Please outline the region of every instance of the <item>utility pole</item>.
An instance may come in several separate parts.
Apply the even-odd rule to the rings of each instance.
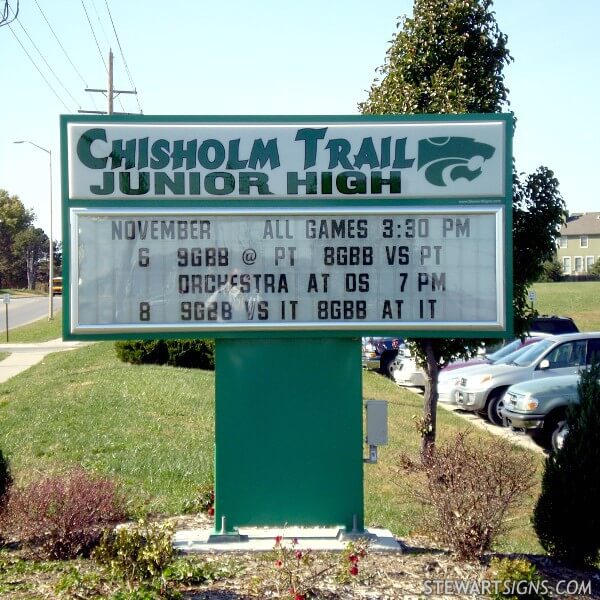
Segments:
[[[113,80],[113,56],[112,49],[109,49],[108,76],[108,85],[107,89],[87,88],[84,91],[89,92],[103,93],[107,96],[108,104],[108,111],[78,110],[79,113],[94,114],[106,114],[110,115],[115,114],[131,114],[129,113],[115,113],[113,110],[114,98],[121,94],[132,94],[137,95],[137,90],[115,90]]]

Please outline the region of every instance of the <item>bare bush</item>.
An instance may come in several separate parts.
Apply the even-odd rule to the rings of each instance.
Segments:
[[[535,464],[525,452],[516,452],[509,442],[499,439],[489,442],[470,439],[470,432],[459,432],[451,442],[437,447],[433,453],[430,461],[425,468],[427,494],[423,494],[423,501],[433,508],[433,518],[430,524],[431,531],[439,540],[453,550],[459,560],[479,560],[485,552],[489,551],[505,525],[505,518],[508,510],[517,506],[526,494],[535,484]]]
[[[22,543],[41,556],[54,559],[64,559],[87,554],[98,541],[104,528],[125,519],[125,503],[114,482],[104,477],[91,475],[79,469],[65,475],[47,476],[33,482],[21,489],[15,489],[10,493],[5,516],[6,524]]]

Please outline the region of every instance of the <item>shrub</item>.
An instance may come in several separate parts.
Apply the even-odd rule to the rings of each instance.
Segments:
[[[546,598],[543,592],[544,584],[536,566],[526,559],[522,558],[492,558],[486,575],[487,579],[497,583],[497,587],[490,596],[495,600],[518,600],[522,599],[535,600]]]
[[[221,579],[230,578],[240,571],[241,565],[231,560],[227,561],[220,561],[216,560],[208,561],[200,560],[194,557],[183,557],[175,560],[164,569],[163,574],[166,581],[173,584],[190,586],[202,584],[208,582],[214,582]]]
[[[13,482],[13,480],[10,465],[8,460],[0,449],[0,513],[2,512],[8,498],[8,494]]]
[[[95,560],[109,568],[112,574],[125,580],[131,587],[140,582],[160,582],[161,588],[165,587],[163,572],[173,560],[175,553],[172,543],[173,526],[165,524],[149,524],[141,519],[136,525],[121,527],[113,531],[105,531],[98,546],[94,551],[93,556]]]
[[[10,465],[8,460],[0,449],[0,545],[2,544],[4,536],[5,524],[4,514],[6,505],[8,501],[9,493],[13,483]]]
[[[214,504],[215,500],[214,489],[214,483],[210,482],[198,487],[195,496],[190,500],[186,501],[184,508],[184,513],[188,514],[201,513],[205,513],[210,516],[214,516]]]
[[[144,340],[140,341],[132,340],[130,341],[121,341],[115,342],[115,347],[118,358],[124,362],[128,362],[132,364],[166,364],[168,360],[168,352],[165,340]]]
[[[123,341],[115,342],[115,347],[118,358],[124,362],[128,362],[132,364],[167,364],[171,366],[189,368],[196,368],[210,370],[214,370],[214,340],[143,340],[141,341]]]
[[[569,407],[567,418],[568,433],[560,450],[546,459],[541,494],[534,510],[533,524],[541,544],[547,552],[557,558],[576,565],[593,564],[598,558],[600,551],[600,514],[598,508],[600,504],[600,438],[597,433],[600,420],[600,364],[596,363],[590,370],[582,373],[578,387],[579,403]]]
[[[300,550],[296,537],[290,540],[284,539],[281,535],[276,537],[273,549],[261,557],[267,563],[267,571],[263,578],[256,576],[254,582],[259,584],[261,597],[273,597],[285,600],[305,600],[322,597],[319,587],[328,574],[332,574],[339,583],[347,584],[363,580],[362,566],[358,564],[367,556],[368,540],[360,539],[348,543],[341,554],[336,557],[325,555],[318,558],[310,549]]]
[[[543,264],[543,270],[538,280],[538,281],[543,282],[557,282],[562,280],[563,276],[563,270],[562,265],[558,259],[554,258],[553,260],[545,261]]]
[[[480,559],[485,552],[490,550],[494,541],[503,529],[507,510],[516,505],[525,493],[534,486],[535,467],[528,454],[513,452],[510,443],[504,440],[496,440],[484,443],[480,440],[475,441],[469,438],[470,432],[459,432],[451,442],[437,447],[424,469],[426,478],[426,490],[421,499],[435,510],[430,524],[431,531],[440,541],[452,549],[460,560]]]
[[[210,370],[214,370],[215,366],[214,359],[214,340],[167,340],[168,356],[168,363],[170,366],[190,368],[196,368]]]
[[[592,266],[588,271],[589,275],[594,275],[600,277],[600,257]]]
[[[106,478],[91,475],[81,470],[76,470],[68,474],[56,476],[46,476],[21,489],[13,490],[10,495],[6,512],[6,520],[9,526],[20,537],[20,541],[42,556],[53,559],[65,559],[87,554],[98,541],[104,528],[125,518],[125,503],[114,482]]]

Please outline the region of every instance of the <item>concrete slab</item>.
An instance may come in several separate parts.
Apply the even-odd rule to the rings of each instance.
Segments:
[[[174,537],[174,547],[178,550],[188,553],[194,552],[267,552],[273,549],[276,536],[282,536],[284,540],[290,542],[296,538],[297,542],[293,547],[302,550],[342,552],[349,540],[339,536],[340,528],[319,528],[287,527],[285,528],[239,528],[239,533],[244,541],[224,541],[213,543],[209,542],[209,537],[215,532],[211,529],[186,529],[177,531]],[[403,548],[401,544],[388,529],[377,528],[367,528],[364,535],[371,537],[369,550],[383,552],[402,552]]]
[[[0,384],[24,371],[34,365],[39,363],[49,354],[55,352],[72,350],[87,344],[84,342],[63,342],[60,338],[41,343],[26,343],[18,344],[16,343],[0,344],[0,352],[10,353],[10,355],[0,362]]]
[[[543,448],[536,444],[531,437],[522,432],[514,431],[507,427],[501,427],[492,424],[480,417],[475,413],[463,410],[458,406],[440,402],[439,406],[462,417],[474,426],[487,431],[492,434],[502,438],[516,445],[540,454],[546,454]]]

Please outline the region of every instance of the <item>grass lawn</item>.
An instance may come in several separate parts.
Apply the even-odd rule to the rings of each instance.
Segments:
[[[6,358],[6,357],[10,355],[8,353],[4,353],[0,352],[0,361],[1,361]]]
[[[195,488],[212,478],[214,447],[214,373],[154,366],[129,366],[117,360],[112,343],[98,343],[73,352],[56,353],[47,357],[43,363],[0,385],[0,448],[10,457],[17,479],[23,481],[49,470],[60,470],[76,464],[116,477],[124,484],[133,507],[143,512],[177,514],[194,494]],[[420,439],[412,419],[422,412],[422,398],[373,373],[364,373],[363,396],[388,400],[390,444],[380,450],[380,462],[375,465],[365,465],[366,523],[386,526],[399,536],[418,532],[424,522],[422,509],[413,496],[411,475],[399,475],[396,468],[398,453],[418,454]],[[573,317],[581,330],[600,330],[600,282],[535,284],[539,313],[567,315]],[[506,551],[539,552],[540,548],[529,523],[535,496],[513,518],[513,531],[500,542],[498,550]],[[11,341],[43,341],[61,336],[61,321],[58,313],[53,322],[42,320],[11,332]],[[468,425],[458,417],[441,409],[438,413],[438,440],[442,441]],[[541,472],[542,456],[532,455]],[[490,434],[476,432],[480,437]]]
[[[27,325],[22,326],[9,331],[9,339],[10,343],[35,343],[48,341],[62,337],[62,315],[61,311],[54,312],[54,318],[51,322],[45,317]]]
[[[572,317],[581,331],[600,331],[600,305],[598,301],[600,297],[600,282],[559,282],[557,283],[537,283],[533,287],[537,294],[537,298],[534,307],[542,314],[560,315]]]
[[[0,288],[0,294],[9,293],[13,297],[41,296],[48,296],[49,293],[38,290],[18,289]]]
[[[49,471],[57,471],[76,464],[118,478],[125,486],[133,508],[142,512],[173,514],[181,512],[186,501],[193,498],[195,487],[212,479],[213,464],[214,414],[214,373],[157,366],[129,366],[116,359],[113,343],[105,341],[75,351],[52,354],[39,365],[0,385],[0,446],[10,459],[17,480],[23,481]],[[417,456],[420,440],[411,416],[421,414],[423,399],[374,373],[364,373],[364,396],[389,400],[390,445],[382,449],[379,464],[365,466],[366,522],[386,526],[400,536],[418,531],[422,523],[422,509],[412,496],[410,476],[398,475],[395,468],[398,451]],[[536,552],[539,548],[528,522],[533,502],[531,498],[524,511],[515,516],[518,531],[500,543],[500,550]],[[467,425],[459,417],[439,409],[439,439],[444,440]],[[541,464],[541,457],[532,454],[532,459]]]

